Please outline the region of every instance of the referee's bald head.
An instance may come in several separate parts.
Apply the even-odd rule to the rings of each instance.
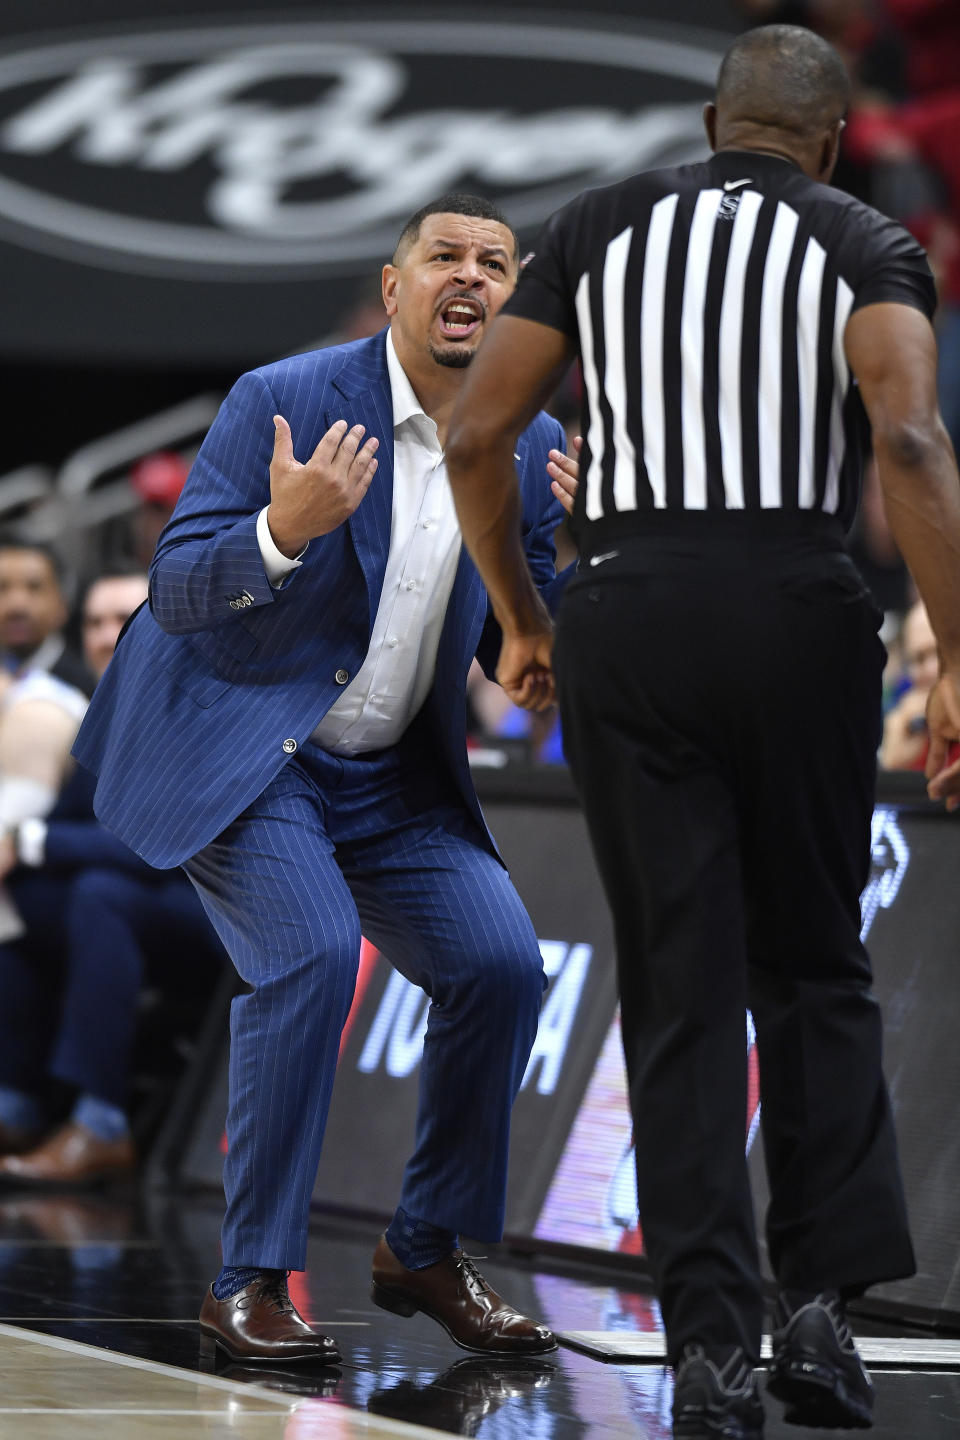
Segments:
[[[718,75],[715,102],[719,119],[725,127],[743,124],[758,128],[770,128],[808,139],[837,123],[845,115],[850,99],[850,82],[843,60],[831,44],[805,27],[777,24],[752,29],[737,39],[724,56]]]

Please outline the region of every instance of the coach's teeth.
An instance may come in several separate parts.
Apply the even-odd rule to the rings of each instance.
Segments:
[[[476,313],[471,307],[460,304],[452,304],[446,308],[443,314],[444,322],[448,328],[462,329],[466,328],[476,322],[479,318]]]

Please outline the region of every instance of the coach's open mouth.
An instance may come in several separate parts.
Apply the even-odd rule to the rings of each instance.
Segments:
[[[447,338],[460,340],[469,337],[478,329],[484,318],[483,309],[476,300],[457,298],[445,303],[440,312],[440,321],[441,333]]]

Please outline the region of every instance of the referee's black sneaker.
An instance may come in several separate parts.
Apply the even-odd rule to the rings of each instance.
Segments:
[[[763,1412],[752,1367],[746,1363],[739,1347],[721,1367],[708,1357],[700,1345],[687,1345],[676,1374],[673,1407],[673,1440],[763,1440]]]
[[[777,1327],[773,1335],[773,1357],[769,1373],[768,1392],[787,1406],[784,1417],[787,1422],[813,1428],[870,1428],[875,1391],[855,1346],[839,1294],[826,1290],[794,1308],[783,1296],[777,1304]]]

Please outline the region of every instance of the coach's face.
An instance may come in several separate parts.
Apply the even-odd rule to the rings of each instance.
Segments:
[[[514,289],[517,275],[513,236],[508,227],[491,220],[444,213],[426,216],[417,238],[398,262],[383,267],[383,296],[400,360],[425,352],[439,365],[461,369],[470,363],[493,317]]]

